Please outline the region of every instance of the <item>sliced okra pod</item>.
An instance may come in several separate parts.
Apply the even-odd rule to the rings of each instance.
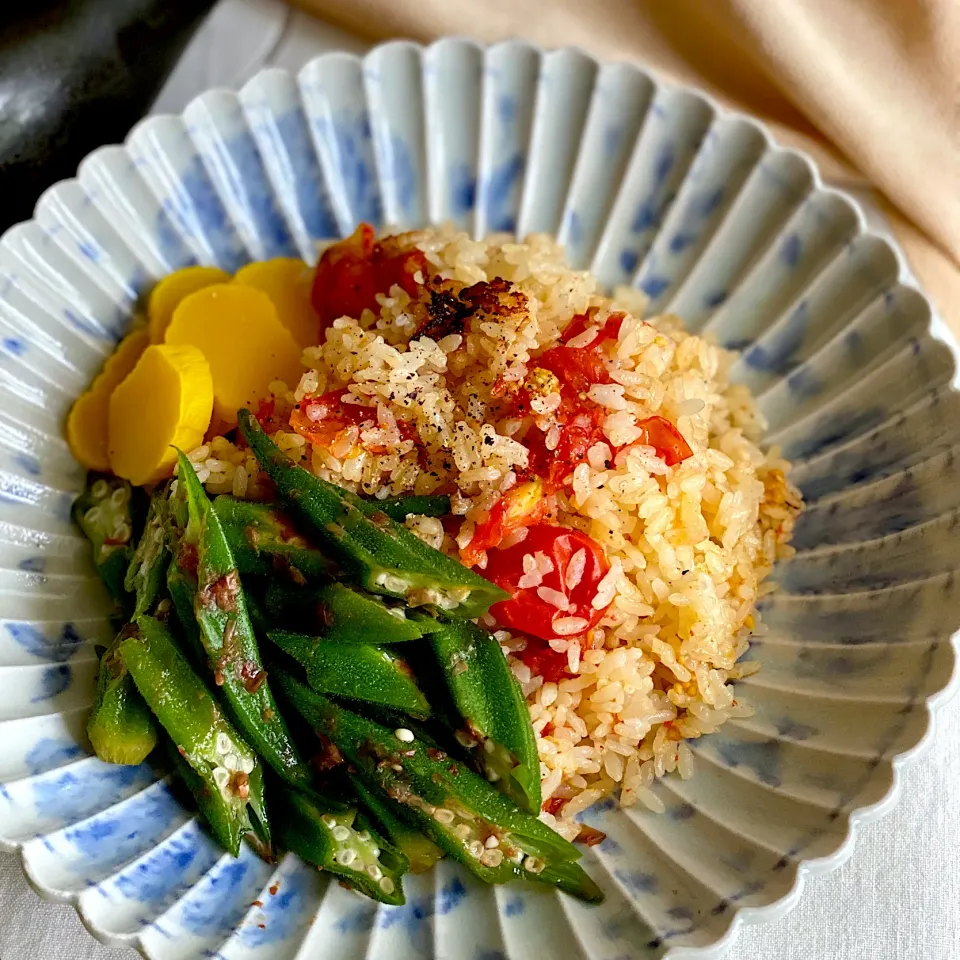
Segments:
[[[442,609],[448,617],[468,619],[480,616],[494,603],[507,598],[506,592],[451,558],[425,544],[406,528],[360,497],[313,475],[297,465],[275,445],[249,411],[241,410],[238,416],[241,431],[263,469],[275,484],[279,495],[295,516],[336,555],[345,575],[370,592],[403,598],[413,606],[427,605]]]
[[[127,481],[90,473],[87,487],[72,505],[72,516],[92,545],[95,566],[108,591],[127,617],[132,612],[133,606],[131,595],[125,587],[126,574],[134,555],[135,521],[133,514],[134,490]]]
[[[135,629],[119,643],[119,651],[140,693],[197,777],[191,785],[217,839],[234,856],[238,855],[242,838],[258,820],[256,833],[269,841],[269,828],[266,812],[262,769],[253,750],[222,713],[214,698],[176,645],[167,629],[157,620],[144,616],[135,621]]]
[[[392,843],[377,834],[355,808],[304,795],[290,788],[281,788],[271,792],[271,809],[273,813],[277,841],[280,846],[295,853],[303,860],[340,877],[357,890],[378,901],[393,905],[405,904],[402,886],[402,877],[408,866],[406,858]]]
[[[246,839],[251,846],[264,860],[272,861],[274,853],[271,842],[269,826],[265,829],[259,818],[255,816],[250,818],[250,829],[246,831],[236,822],[230,800],[219,790],[209,788],[208,781],[193,768],[170,738],[166,738],[169,755],[180,778],[193,796],[200,816],[221,843],[223,832],[228,830],[231,844],[235,843],[238,851],[241,840]],[[230,847],[223,844],[233,855],[237,855]]]
[[[193,606],[201,643],[211,663],[216,685],[220,687],[235,722],[263,759],[282,777],[294,783],[306,786],[312,780],[309,770],[300,757],[268,683],[237,568],[217,515],[213,510],[190,461],[180,452],[178,496],[184,496],[187,504],[187,518],[180,555],[190,556],[189,549],[195,541],[197,590]]]
[[[386,601],[381,597],[360,591],[341,583],[331,583],[316,587],[299,588],[279,583],[271,583],[265,594],[265,613],[273,619],[293,623],[301,630],[333,642],[352,644],[391,644],[419,639],[425,633],[417,620],[409,617],[403,605]]]
[[[344,645],[325,639],[281,631],[273,631],[268,634],[271,641],[304,666],[309,685],[315,690],[402,711],[423,720],[430,715],[430,706],[417,686],[411,670],[405,661],[385,649],[371,645]]]
[[[540,766],[536,740],[522,689],[513,675],[497,640],[485,630],[469,621],[450,621],[431,633],[428,638],[444,675],[455,705],[464,721],[463,743],[470,748],[486,777],[522,808],[535,815],[539,813],[541,805]]]
[[[156,722],[147,705],[139,693],[119,652],[119,643],[131,628],[125,627],[102,656],[98,674],[95,703],[87,722],[87,733],[97,756],[105,762],[126,765],[137,765],[143,762],[156,746],[158,735]]]
[[[396,805],[366,785],[358,777],[351,780],[351,787],[362,805],[380,829],[407,858],[410,872],[416,874],[427,872],[444,857],[444,852],[421,832],[397,815]]]
[[[167,588],[187,652],[198,666],[207,663],[207,657],[201,641],[200,631],[194,610],[194,601],[197,591],[197,583],[196,576],[182,569],[177,563],[173,562],[167,568]]]
[[[320,578],[327,578],[336,574],[336,565],[296,530],[289,519],[275,505],[241,500],[222,494],[213,501],[213,506],[235,559],[240,574],[263,576],[284,571],[294,583]]]
[[[310,689],[287,674],[278,671],[278,683],[297,710],[320,733],[330,739],[370,788],[393,800],[402,814],[426,833],[443,850],[466,865],[478,878],[494,884],[521,878],[551,884],[585,901],[598,902],[604,898],[602,892],[577,863],[581,852],[532,815],[520,810],[511,800],[459,761],[404,727],[393,730],[349,710]]]
[[[125,576],[124,586],[126,591],[133,594],[135,598],[133,618],[152,612],[162,593],[170,555],[167,543],[167,510],[169,499],[169,484],[165,484],[152,495],[143,532],[137,545]]]

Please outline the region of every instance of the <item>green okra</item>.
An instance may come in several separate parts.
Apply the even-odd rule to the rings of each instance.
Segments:
[[[135,621],[135,627],[119,644],[120,654],[138,690],[197,777],[191,785],[217,839],[234,856],[238,855],[242,836],[257,824],[256,833],[268,841],[270,835],[264,796],[263,773],[256,754],[223,714],[213,696],[177,647],[166,627],[152,617],[142,616]]]
[[[304,666],[308,682],[312,689],[405,712],[419,719],[424,719],[430,715],[430,706],[417,686],[411,670],[405,661],[385,649],[371,645],[343,645],[330,640],[281,631],[271,631],[268,635],[273,643]]]
[[[180,453],[178,496],[186,499],[186,520],[177,560],[181,570],[189,575],[189,567],[195,555],[197,587],[193,605],[201,643],[211,664],[216,685],[221,689],[234,721],[267,764],[282,777],[293,783],[306,786],[313,778],[300,756],[274,698],[261,657],[255,633],[247,609],[245,595],[233,556],[219,520],[190,462]]]
[[[296,530],[290,521],[276,505],[242,500],[222,494],[212,502],[241,575],[266,576],[284,572],[293,583],[336,576],[336,565]]]
[[[167,737],[168,753],[179,776],[194,798],[200,816],[222,844],[225,830],[229,834],[230,844],[236,844],[237,853],[227,844],[223,844],[235,857],[238,853],[241,840],[246,839],[264,860],[271,861],[273,856],[269,826],[265,829],[259,817],[250,817],[249,829],[244,830],[242,823],[237,823],[230,802],[220,790],[210,788],[207,780],[190,765],[173,742]]]
[[[143,532],[135,549],[125,576],[124,589],[135,596],[133,618],[152,612],[162,592],[170,556],[167,544],[167,513],[169,494],[169,483],[156,490],[151,498]]]
[[[396,522],[403,523],[410,515],[440,518],[451,515],[451,504],[450,497],[445,495],[409,495],[390,498],[365,500],[361,501],[369,506],[371,512],[381,511]]]
[[[444,857],[444,852],[421,832],[397,815],[394,804],[389,800],[368,787],[358,778],[352,778],[351,787],[361,804],[367,811],[377,826],[407,858],[410,872],[414,874],[425,873]]]
[[[87,722],[87,733],[96,754],[104,762],[126,765],[137,765],[143,762],[156,746],[158,735],[157,725],[147,705],[139,693],[119,652],[119,643],[131,628],[127,627],[118,636],[102,656],[99,667],[95,703]]]
[[[167,569],[167,589],[180,630],[180,635],[185,645],[187,654],[197,666],[204,666],[207,662],[207,657],[201,641],[200,631],[194,610],[194,601],[197,591],[197,583],[196,576],[182,569],[176,562],[171,562]]]
[[[426,605],[441,609],[449,617],[468,619],[480,616],[494,603],[508,598],[507,593],[453,559],[426,545],[402,525],[356,495],[316,477],[297,465],[272,442],[249,411],[241,410],[238,416],[241,431],[263,469],[275,484],[279,495],[296,518],[307,526],[337,558],[345,575],[370,592],[402,598],[414,606]]]
[[[376,833],[355,808],[304,795],[292,789],[282,787],[271,792],[271,808],[274,818],[276,838],[279,845],[322,870],[335,874],[359,891],[380,902],[393,905],[405,904],[402,886],[402,877],[408,867],[406,856],[390,842]]]
[[[519,809],[510,799],[462,763],[404,727],[393,730],[345,708],[300,683],[290,675],[278,671],[278,683],[292,704],[317,731],[331,740],[368,787],[391,799],[402,816],[425,832],[440,848],[467,866],[478,878],[494,884],[521,878],[551,884],[585,901],[600,902],[604,894],[576,862],[581,853],[536,817]]]
[[[539,754],[529,712],[521,687],[513,675],[497,640],[485,630],[470,621],[450,621],[431,633],[428,638],[444,675],[454,703],[462,718],[466,741],[486,777],[522,808],[535,815],[539,813],[542,801]]]
[[[410,618],[402,605],[356,589],[341,583],[332,583],[313,588],[309,587],[299,588],[279,583],[271,583],[265,594],[265,612],[272,620],[294,624],[300,630],[333,642],[351,644],[391,644],[419,639],[425,633],[418,621]]]
[[[75,500],[72,509],[72,516],[92,545],[95,566],[108,591],[126,617],[133,609],[132,597],[125,587],[126,574],[134,554],[135,531],[134,502],[134,490],[126,480],[90,473],[85,491]]]

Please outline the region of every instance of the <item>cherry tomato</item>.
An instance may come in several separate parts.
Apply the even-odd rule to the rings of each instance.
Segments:
[[[590,326],[596,325],[597,308],[591,307],[583,314],[578,314],[564,330],[560,338],[561,343],[565,344],[581,334]],[[619,336],[620,328],[626,315],[621,312],[610,314],[599,330],[595,339],[583,349],[589,349],[598,345],[605,340],[616,340]]]
[[[551,649],[546,641],[531,637],[527,642],[526,648],[515,655],[530,668],[532,675],[542,677],[544,681],[557,683],[571,676],[568,665],[568,658],[566,652],[559,653]]]
[[[394,284],[400,285],[412,298],[418,291],[418,285],[414,278],[417,271],[426,272],[426,259],[420,250],[401,250],[394,241],[375,242],[375,230],[370,224],[361,223],[353,234],[328,248],[318,262],[311,291],[311,301],[320,319],[320,335],[340,316],[359,317],[364,309],[379,310],[375,295],[388,292]]]
[[[471,567],[478,562],[485,551],[498,546],[509,534],[538,522],[542,519],[546,507],[543,495],[543,484],[539,477],[534,480],[516,486],[501,497],[492,508],[487,519],[477,524],[471,541],[461,552],[461,562]]]
[[[692,450],[678,430],[669,420],[659,416],[654,416],[641,421],[637,425],[643,432],[642,436],[636,443],[654,447],[659,455],[668,466],[672,466],[692,456]]]
[[[602,356],[599,351],[586,348],[576,348],[564,346],[556,346],[547,351],[534,361],[535,366],[552,371],[558,378],[562,385],[578,396],[587,392],[593,384],[608,384],[612,382]]]
[[[592,538],[577,530],[546,524],[538,524],[527,528],[528,532],[523,540],[507,548],[489,550],[484,576],[511,594],[511,598],[494,605],[490,611],[502,626],[546,640],[569,636],[557,633],[553,625],[560,618],[582,618],[588,625],[583,632],[597,624],[606,610],[592,607],[598,584],[609,571],[609,564],[602,548]],[[551,561],[553,569],[543,575],[539,586],[519,587],[524,574],[524,557],[542,553]],[[568,568],[575,556],[584,564],[579,579],[572,587],[567,586]],[[543,588],[562,594],[568,608],[563,611],[543,597]]]
[[[339,435],[351,426],[360,426],[365,423],[375,422],[377,418],[376,409],[342,401],[348,390],[345,388],[312,398],[306,398],[297,404],[290,417],[289,423],[292,428],[311,443],[328,449],[334,445]]]

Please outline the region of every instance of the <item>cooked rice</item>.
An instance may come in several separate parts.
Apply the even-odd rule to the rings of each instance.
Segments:
[[[736,661],[746,651],[761,581],[788,548],[800,497],[786,479],[789,464],[755,445],[762,426],[748,391],[725,380],[732,355],[685,332],[676,316],[648,317],[643,324],[644,297],[631,288],[604,299],[591,275],[567,268],[561,248],[548,236],[531,236],[524,244],[502,235],[482,243],[446,229],[411,235],[437,274],[467,284],[503,277],[514,285],[497,310],[473,316],[464,333],[409,342],[418,325],[408,297],[398,286],[381,299],[380,315],[338,319],[321,345],[304,351],[305,372],[298,385],[274,384],[277,413],[283,423],[300,399],[350,385],[351,401],[377,409],[374,428],[344,430],[330,450],[312,446],[291,429],[274,433],[278,446],[321,477],[377,497],[454,490],[454,512],[465,519],[456,542],[436,519],[411,518],[407,525],[429,544],[455,555],[526,463],[527,449],[513,437],[517,423],[496,419],[495,385],[521,383],[532,368],[531,357],[554,344],[573,316],[598,306],[597,324],[615,309],[629,313],[620,330],[614,384],[593,386],[591,397],[607,409],[604,434],[618,448],[639,439],[637,421],[658,414],[678,425],[694,456],[671,468],[649,447],[633,447],[615,456],[607,444],[597,444],[574,470],[572,486],[557,494],[557,522],[581,529],[603,545],[613,566],[599,586],[595,608],[613,602],[600,624],[580,641],[586,621],[572,616],[559,618],[551,649],[566,655],[571,678],[547,683],[517,657],[525,641],[502,630],[496,632],[528,700],[540,752],[544,800],[565,801],[557,816],[541,817],[569,837],[577,833],[572,817],[606,795],[662,810],[650,784],[667,773],[691,776],[694,756],[686,743],[752,711],[737,698],[732,682],[756,668]],[[254,497],[266,495],[255,459],[222,437],[190,454],[209,492]],[[545,570],[538,554],[524,568],[524,586],[537,587]],[[398,416],[415,424],[427,459],[397,429]],[[563,594],[541,586],[541,598],[562,608]],[[537,411],[548,417],[556,402],[548,391]],[[568,584],[582,576],[582,561],[568,565]],[[584,346],[598,335],[593,325],[572,343]]]

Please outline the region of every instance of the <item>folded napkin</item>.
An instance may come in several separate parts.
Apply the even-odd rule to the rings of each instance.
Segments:
[[[750,112],[767,122],[780,142],[810,152],[831,182],[841,186],[874,185],[886,200],[885,209],[916,273],[955,332],[960,336],[960,4],[955,0],[404,0],[293,0],[308,11],[372,40],[402,36],[426,42],[444,35],[470,36],[488,42],[519,36],[548,47],[575,44],[602,58],[643,61],[665,78],[702,87],[726,106]]]

